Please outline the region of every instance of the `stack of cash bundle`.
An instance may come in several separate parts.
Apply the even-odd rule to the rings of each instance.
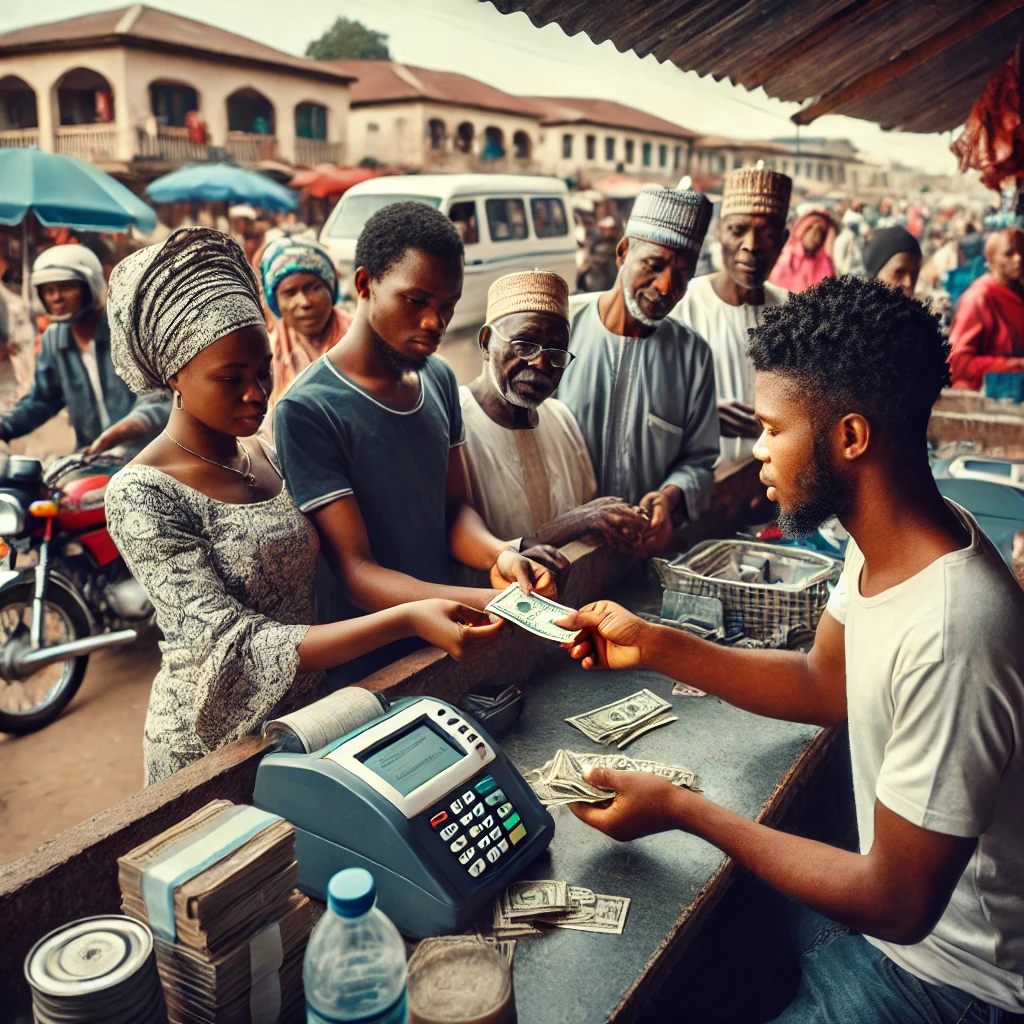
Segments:
[[[597,743],[622,749],[641,735],[655,728],[678,720],[677,716],[672,714],[672,704],[646,688],[631,695],[588,712],[564,719]]]
[[[310,902],[294,889],[299,869],[294,857],[294,828],[278,816],[217,799],[174,826],[118,859],[123,912],[148,923],[154,932],[157,963],[165,992],[170,1024],[238,1024],[287,1022],[302,1019],[302,961],[311,926]]]
[[[509,886],[495,902],[493,909],[492,936],[498,940],[541,934],[544,928],[558,928],[606,934],[622,934],[630,903],[630,898],[597,894],[587,888],[553,880],[517,882]]]
[[[598,803],[611,799],[616,795],[614,790],[598,787],[587,781],[583,774],[585,767],[605,768],[618,771],[641,771],[662,776],[677,786],[697,790],[696,777],[693,772],[680,767],[647,760],[635,760],[624,754],[604,754],[571,752],[559,749],[553,758],[540,768],[525,773],[524,777],[542,804],[548,808],[576,802]]]

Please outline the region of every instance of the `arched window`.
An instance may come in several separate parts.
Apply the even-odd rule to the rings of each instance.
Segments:
[[[464,153],[468,153],[472,152],[475,133],[473,124],[467,121],[460,124],[457,129],[454,141],[455,149],[459,152]]]
[[[430,147],[433,150],[443,150],[445,146],[447,131],[445,123],[442,119],[433,118],[428,121],[427,129]]]
[[[506,154],[503,131],[499,128],[495,126],[488,126],[484,132],[484,147],[481,156],[484,161],[502,159]]]
[[[186,126],[186,116],[190,111],[199,111],[199,100],[197,91],[191,86],[170,82],[155,81],[149,85],[151,111],[160,126],[181,128]]]
[[[513,138],[513,158],[519,160],[529,160],[531,155],[532,146],[530,137],[525,131],[519,130],[514,133]]]
[[[110,123],[115,120],[114,97],[112,88],[104,76],[88,68],[76,68],[63,75],[57,85],[57,93],[60,125],[72,125]]]
[[[15,76],[0,77],[0,132],[37,128],[38,124],[37,102],[34,90],[23,80]]]
[[[275,112],[271,101],[254,89],[244,87],[227,98],[228,130],[232,132],[270,136],[275,134]]]
[[[320,104],[309,102],[305,102],[297,105],[295,109],[295,131],[298,138],[318,140],[327,140],[327,121],[328,111],[326,107]]]

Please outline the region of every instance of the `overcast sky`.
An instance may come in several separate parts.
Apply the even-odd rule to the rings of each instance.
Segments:
[[[761,139],[795,134],[789,117],[799,106],[770,99],[760,89],[754,92],[655,61],[617,52],[611,42],[596,46],[582,33],[569,38],[555,25],[537,30],[522,13],[503,17],[491,4],[477,0],[302,0],[150,0],[149,5],[220,26],[298,55],[303,53],[308,42],[322,33],[339,14],[353,18],[388,34],[393,58],[410,64],[464,73],[512,93],[596,97],[616,100],[648,111],[702,133]],[[804,136],[847,137],[866,153],[945,174],[955,169],[955,161],[947,148],[953,136],[882,132],[875,124],[844,117],[826,116],[801,131]],[[115,6],[87,0],[0,0],[0,32]]]

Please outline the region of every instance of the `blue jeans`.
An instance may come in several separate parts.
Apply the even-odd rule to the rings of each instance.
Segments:
[[[924,982],[899,966],[860,935],[846,934],[840,926],[830,923],[816,938],[801,960],[801,980],[795,999],[776,1020],[776,1024],[962,1024],[1002,1024],[1004,1012],[963,991],[948,985],[937,986]],[[1006,1014],[1006,1020],[1016,1019]]]

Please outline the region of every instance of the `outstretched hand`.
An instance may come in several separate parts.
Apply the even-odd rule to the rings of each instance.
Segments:
[[[585,669],[603,668],[616,669],[644,667],[645,652],[644,647],[648,624],[619,605],[609,601],[599,601],[556,620],[555,624],[567,629],[582,631],[575,641],[564,645],[574,659],[580,661]]]
[[[574,814],[587,824],[618,841],[626,841],[681,827],[681,809],[687,800],[700,799],[696,795],[673,785],[668,779],[643,771],[617,771],[599,768],[586,768],[583,773],[587,782],[600,788],[615,790],[617,795],[605,806],[575,802],[568,805]]]
[[[536,590],[540,594],[552,598],[557,597],[557,583],[554,572],[550,569],[514,550],[507,548],[502,550],[490,571],[490,579],[492,586],[502,590],[512,583],[517,583],[526,595]]]
[[[497,639],[496,635],[502,626],[501,619],[456,602],[439,599],[428,599],[411,603],[408,607],[413,629],[418,636],[449,654],[457,661],[489,649]]]

